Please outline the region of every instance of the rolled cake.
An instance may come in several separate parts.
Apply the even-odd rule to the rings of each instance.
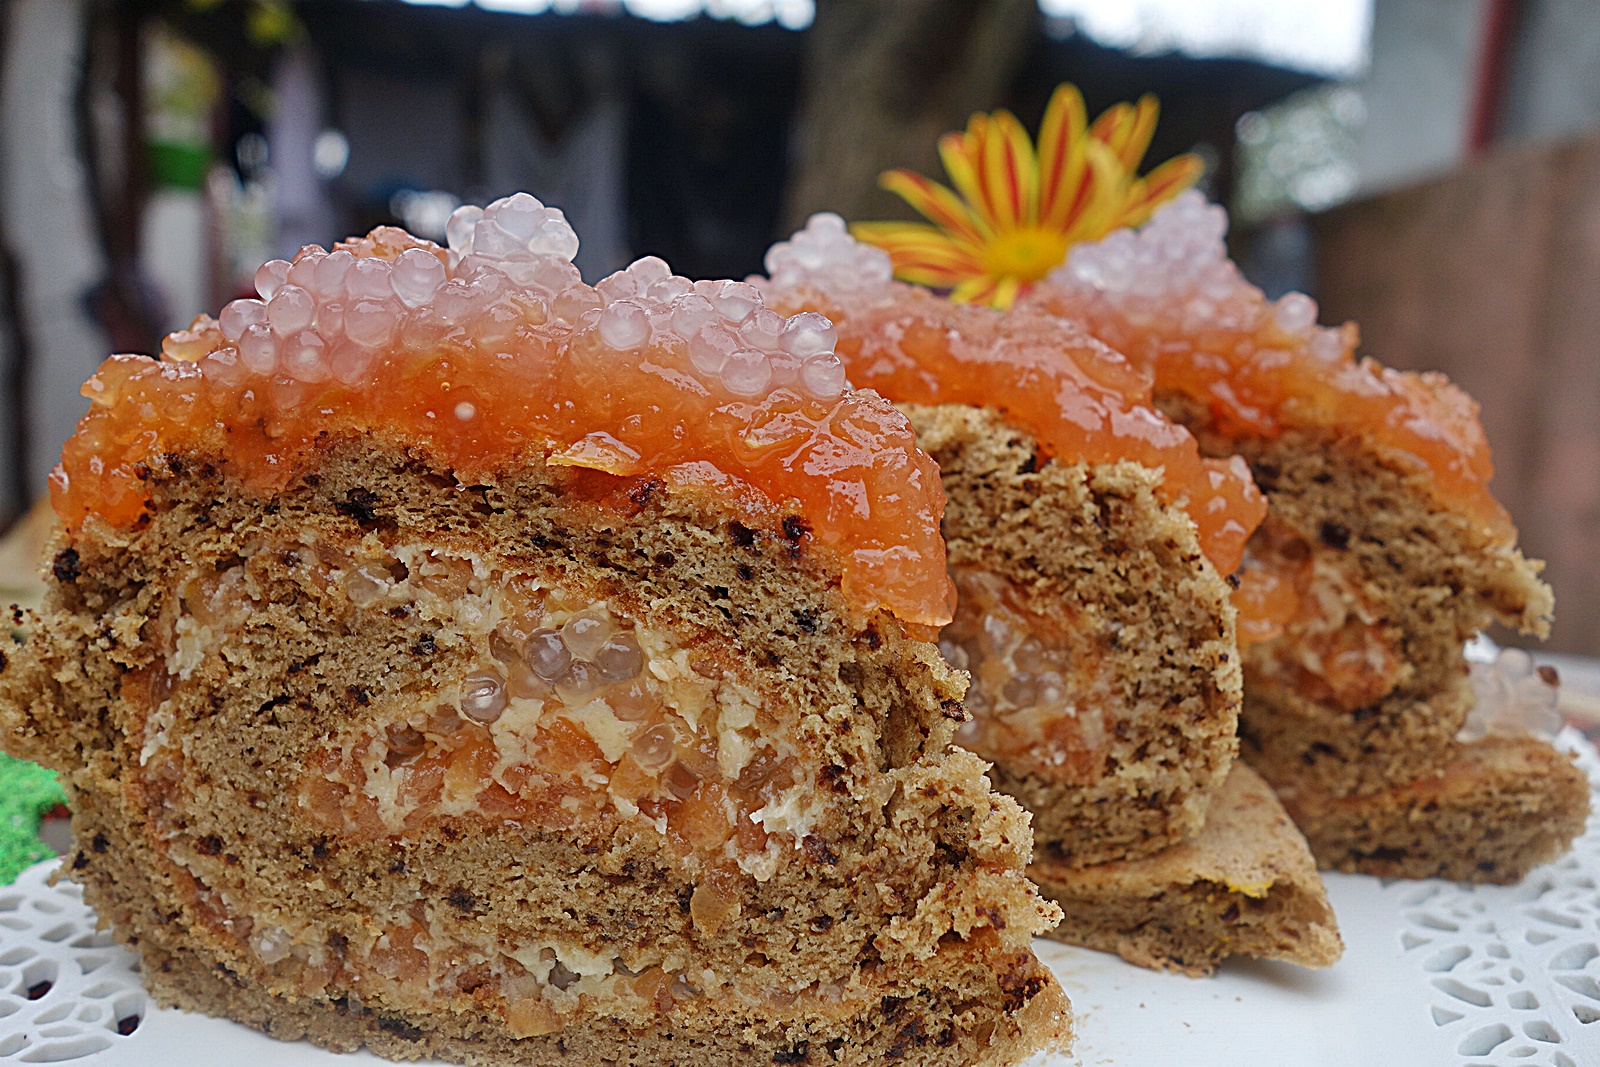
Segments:
[[[768,253],[767,299],[785,311],[820,311],[838,325],[838,353],[855,384],[880,391],[908,411],[922,447],[936,458],[950,503],[943,525],[958,596],[955,618],[940,637],[948,659],[974,675],[967,702],[974,719],[959,731],[958,742],[994,762],[995,784],[1032,810],[1038,853],[1073,867],[1150,854],[1197,833],[1234,756],[1240,678],[1231,607],[1224,581],[1261,513],[1261,501],[1239,462],[1202,460],[1193,438],[1150,406],[1148,377],[1077,329],[1048,315],[955,304],[923,289],[890,281],[887,256],[850,238],[837,216],[822,215]]]
[[[1492,620],[1540,636],[1547,631],[1552,595],[1516,546],[1516,530],[1486,487],[1493,468],[1474,403],[1440,375],[1398,372],[1354,357],[1355,327],[1320,328],[1314,302],[1297,293],[1271,303],[1239,274],[1222,245],[1226,213],[1186,192],[1137,233],[1125,230],[1078,249],[1026,302],[1073,321],[1153,373],[1159,406],[1194,432],[1205,455],[1244,457],[1270,506],[1247,548],[1238,595],[1246,688],[1239,732],[1244,756],[1277,788],[1331,797],[1396,797],[1414,782],[1463,769],[1460,733],[1472,700],[1462,646]],[[1405,845],[1436,850],[1426,869],[1471,869],[1475,834],[1493,836],[1491,807],[1484,807],[1478,829]],[[1569,776],[1528,783],[1550,806],[1576,816]],[[1310,834],[1322,862],[1368,869],[1324,835]],[[1367,836],[1363,848],[1387,848]]]
[[[75,846],[64,868],[141,962],[156,998],[331,1048],[489,1064],[1008,1064],[1067,1038],[1066,999],[1028,945],[1057,916],[1023,876],[1032,845],[1025,812],[990,788],[977,758],[951,746],[963,689],[930,638],[949,617],[938,474],[902,416],[876,396],[848,391],[825,322],[780,317],[745,283],[688,282],[648,259],[589,288],[569,263],[577,242],[559,213],[523,194],[454,216],[447,250],[390,229],[262,268],[259,293],[168,339],[161,360],[114,356],[84,388],[92,402],[52,484],[61,519],[45,606],[0,676],[6,749],[60,770],[72,798]]]

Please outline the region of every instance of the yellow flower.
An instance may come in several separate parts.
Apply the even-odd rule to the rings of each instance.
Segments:
[[[1024,289],[1063,261],[1071,244],[1099,239],[1119,227],[1140,225],[1158,206],[1195,182],[1204,166],[1192,153],[1171,159],[1142,178],[1135,175],[1154,132],[1158,111],[1157,99],[1147,94],[1135,104],[1118,103],[1088,126],[1082,96],[1075,87],[1064,83],[1054,91],[1041,126],[1037,152],[1018,120],[1006,110],[973,115],[966,130],[941,136],[938,149],[954,190],[906,169],[884,172],[881,185],[902,198],[932,223],[872,222],[852,225],[853,235],[888,252],[900,279],[950,291],[953,300],[1008,307]]]

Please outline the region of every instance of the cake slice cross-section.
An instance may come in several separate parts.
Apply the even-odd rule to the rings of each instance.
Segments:
[[[1588,805],[1585,776],[1543,739],[1515,728],[1516,744],[1475,740],[1468,718],[1474,699],[1463,650],[1467,641],[1493,621],[1538,637],[1548,632],[1553,596],[1517,545],[1517,531],[1488,488],[1494,467],[1475,403],[1441,374],[1401,372],[1356,355],[1356,326],[1318,326],[1316,303],[1300,293],[1269,301],[1226,256],[1226,212],[1189,191],[1158,211],[1145,227],[1079,246],[1024,302],[1077,323],[1151,373],[1161,408],[1193,431],[1206,455],[1244,457],[1269,503],[1268,514],[1247,547],[1237,602],[1246,675],[1240,749],[1301,819],[1323,865],[1378,873],[1516,880],[1536,857],[1549,858],[1566,848]],[[1503,806],[1491,798],[1520,775],[1514,808],[1534,803],[1551,818],[1522,821],[1528,847],[1506,848]],[[1448,833],[1419,832],[1443,807]],[[1508,758],[1537,748],[1538,759]]]
[[[962,721],[963,679],[941,660],[931,635],[949,616],[938,474],[903,417],[878,397],[848,390],[826,331],[768,310],[750,285],[675,278],[660,260],[644,260],[590,288],[569,263],[577,241],[559,213],[522,194],[454,216],[446,249],[389,229],[262,268],[259,293],[169,338],[161,360],[114,356],[84,389],[92,403],[54,478],[59,534],[46,604],[0,676],[6,749],[60,770],[72,800],[75,844],[64,868],[141,962],[156,998],[331,1048],[489,1064],[1009,1064],[1067,1039],[1066,999],[1028,945],[1056,916],[1023,875],[1032,841],[1026,816],[950,738]]]

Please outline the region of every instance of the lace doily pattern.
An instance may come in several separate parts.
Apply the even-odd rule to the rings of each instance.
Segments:
[[[0,891],[0,1063],[55,1063],[95,1056],[127,1041],[136,1033],[150,1006],[133,965],[133,955],[113,943],[110,932],[98,931],[94,914],[84,905],[80,887],[68,882],[48,884],[56,863],[43,863],[25,870],[13,885]]]
[[[1403,921],[1398,935],[1404,956],[1416,966],[1429,988],[1431,1023],[1463,1067],[1586,1067],[1600,1061],[1600,817],[1592,816],[1585,832],[1566,857],[1534,871],[1517,886],[1469,886],[1437,881],[1389,883],[1384,894],[1395,898]],[[1600,812],[1600,764],[1591,748],[1563,735],[1591,780],[1591,810]]]

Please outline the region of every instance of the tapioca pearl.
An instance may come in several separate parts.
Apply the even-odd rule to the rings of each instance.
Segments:
[[[242,383],[248,375],[248,370],[240,360],[238,350],[231,346],[215,350],[207,355],[200,363],[201,372],[207,381],[224,388],[233,388]]]
[[[320,336],[313,330],[305,330],[283,342],[280,357],[283,370],[292,377],[302,382],[319,382],[327,379],[331,375],[326,358],[326,345]]]
[[[394,336],[400,321],[399,308],[392,302],[361,298],[348,308],[344,317],[345,334],[351,340],[361,345],[374,348],[387,344]]]
[[[512,337],[523,320],[523,310],[510,298],[503,298],[488,306],[466,323],[467,336],[480,345],[493,347]]]
[[[558,631],[547,628],[541,628],[531,633],[523,651],[524,660],[535,674],[547,681],[553,681],[563,675],[572,661],[572,653]]]
[[[691,291],[678,299],[672,308],[670,320],[673,331],[685,340],[691,340],[703,329],[717,322],[720,317],[709,300],[703,296]]]
[[[652,334],[649,317],[643,307],[631,300],[618,300],[610,304],[601,312],[598,322],[598,331],[603,342],[610,348],[620,351],[628,351],[637,348],[647,342]]]
[[[650,284],[644,295],[651,301],[663,305],[670,305],[693,293],[692,283],[688,279],[678,276],[669,276]]]
[[[315,271],[318,264],[326,255],[325,251],[318,246],[309,246],[302,249],[291,262],[291,266],[286,276],[286,284],[315,293]]]
[[[579,270],[568,260],[552,255],[539,255],[528,261],[524,283],[525,287],[537,290],[546,297],[551,297],[574,285],[583,284]]]
[[[436,256],[422,249],[414,248],[405,251],[396,260],[389,279],[391,288],[400,301],[410,308],[417,308],[430,301],[447,279],[445,268]]]
[[[613,631],[612,623],[603,610],[587,608],[569,617],[560,630],[562,640],[573,656],[590,661],[611,636]]]
[[[290,264],[283,260],[271,260],[261,266],[254,276],[255,287],[262,300],[269,300],[287,280]]]
[[[349,570],[342,576],[340,584],[348,598],[359,607],[369,607],[383,597],[387,586],[384,575],[375,572],[373,568],[366,566],[358,566]]]
[[[751,348],[764,352],[771,352],[779,350],[779,338],[786,325],[785,318],[768,308],[759,307],[741,324],[739,332],[744,343]]]
[[[634,738],[629,750],[635,762],[647,770],[658,770],[667,766],[676,756],[677,740],[675,732],[667,723],[658,723],[641,732]]]
[[[252,372],[263,375],[272,373],[277,368],[278,356],[278,343],[271,330],[265,323],[258,323],[248,327],[240,339],[238,346],[241,362]]]
[[[643,668],[644,658],[641,648],[632,634],[616,633],[609,637],[595,652],[591,658],[602,679],[608,683],[617,683],[635,678]]]
[[[270,925],[265,925],[260,927],[251,934],[250,941],[251,950],[262,963],[270,966],[286,960],[291,954],[292,940],[288,932],[281,927]]]
[[[267,309],[264,301],[252,299],[239,299],[231,302],[224,307],[218,319],[219,330],[228,340],[238,342],[250,325],[267,324]]]
[[[719,324],[704,327],[688,341],[688,352],[692,366],[703,374],[709,376],[719,376],[724,366],[732,355],[742,349],[738,338]]]
[[[592,664],[580,659],[575,659],[569,665],[566,671],[554,681],[555,693],[570,707],[576,707],[588,702],[599,690],[603,684]]]
[[[281,337],[287,337],[309,327],[314,321],[316,308],[313,299],[307,291],[296,286],[286,284],[279,287],[267,304],[267,319],[274,333]]]
[[[660,709],[660,703],[641,679],[637,679],[626,685],[615,684],[608,690],[606,699],[614,715],[618,720],[626,722],[641,722],[654,714]]]
[[[634,280],[639,292],[645,292],[652,286],[658,283],[667,281],[672,278],[671,269],[665,261],[656,256],[647,256],[636,260],[627,268],[627,272]]]
[[[785,352],[802,359],[813,356],[834,353],[837,341],[837,330],[827,316],[814,312],[804,312],[788,318],[780,335],[779,342]]]
[[[841,362],[831,352],[806,359],[800,366],[800,380],[805,389],[815,397],[825,400],[835,399],[842,394],[847,385],[847,375]]]
[[[447,221],[446,232],[447,246],[458,256],[465,256],[473,251],[472,240],[476,225],[484,216],[483,208],[473,205],[464,205],[455,209]]]
[[[267,389],[268,400],[280,412],[293,412],[301,408],[309,399],[311,386],[307,383],[280,373],[269,381]],[[275,436],[275,431],[269,429],[268,436]]]
[[[557,293],[551,303],[551,312],[558,321],[569,326],[574,325],[587,313],[604,309],[606,300],[596,288],[580,283],[568,287]]]
[[[747,283],[728,281],[720,284],[715,296],[711,297],[711,302],[719,314],[729,322],[741,323],[763,304],[759,291]]]
[[[1281,297],[1274,307],[1273,315],[1275,323],[1286,333],[1299,334],[1308,331],[1316,324],[1317,306],[1314,300],[1298,292],[1292,292]]]
[[[764,394],[772,378],[772,367],[766,356],[761,352],[750,350],[740,350],[730,355],[720,371],[720,376],[725,388],[735,396],[752,397]]]
[[[337,298],[345,294],[345,279],[356,258],[349,250],[338,250],[317,261],[310,286],[311,290],[320,298],[325,300]]]
[[[329,369],[335,379],[348,386],[355,386],[367,380],[376,364],[376,356],[372,350],[351,342],[345,341],[337,344],[332,348],[329,360]]]
[[[342,301],[323,302],[317,305],[314,327],[324,340],[331,341],[342,336],[344,332],[344,318],[346,306]]]
[[[351,301],[368,300],[386,300],[392,296],[390,276],[392,269],[388,263],[380,259],[359,256],[350,266],[345,275],[345,289]]]
[[[492,203],[484,214],[510,235],[524,244],[532,238],[546,219],[545,205],[527,192],[519,192]]]
[[[519,659],[507,664],[505,672],[507,693],[510,697],[518,699],[547,699],[553,691],[550,681],[541,677],[530,668],[525,661]]]
[[[491,259],[505,259],[521,252],[526,252],[525,243],[518,240],[490,218],[486,217],[479,220],[474,228],[472,246],[474,254]]]
[[[484,671],[471,674],[462,682],[459,703],[461,714],[465,717],[481,724],[491,724],[498,720],[507,706],[508,700],[504,677],[497,673]]]
[[[556,258],[570,262],[575,256],[580,246],[579,238],[562,213],[556,209],[547,209],[547,215],[528,245],[530,251],[542,257]]]

